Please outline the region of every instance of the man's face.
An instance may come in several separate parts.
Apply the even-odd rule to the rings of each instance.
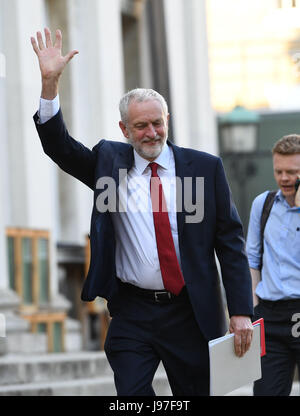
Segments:
[[[284,155],[276,153],[273,156],[273,162],[274,176],[277,183],[282,193],[289,203],[293,203],[296,191],[295,190],[295,183],[297,179],[300,174],[300,154]]]
[[[152,161],[159,156],[167,139],[168,131],[168,125],[169,115],[164,114],[162,106],[158,100],[153,99],[142,102],[133,101],[129,104],[128,113],[128,122],[126,126],[123,122],[118,123],[124,135],[140,156],[150,161]]]

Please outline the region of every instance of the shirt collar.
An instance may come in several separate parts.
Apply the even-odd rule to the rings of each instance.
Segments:
[[[275,197],[277,199],[275,200],[280,200],[282,203],[285,199],[284,197],[281,190],[278,190]]]
[[[300,207],[296,207],[296,206],[291,207],[286,200],[281,190],[278,190],[277,194],[276,192],[276,197],[275,197],[278,202],[278,200],[280,201],[286,206],[287,206],[288,209],[298,212],[300,212]]]
[[[165,143],[159,156],[154,160],[158,165],[164,169],[169,169],[171,161],[171,157],[170,152],[172,151],[170,147]],[[145,170],[148,166],[150,162],[142,157],[137,153],[135,149],[134,150],[134,165],[139,174],[143,174]]]

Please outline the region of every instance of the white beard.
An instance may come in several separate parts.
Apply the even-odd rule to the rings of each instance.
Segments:
[[[128,137],[128,142],[132,145],[138,154],[142,157],[146,159],[154,159],[158,157],[162,150],[165,143],[167,139],[167,136],[164,140],[161,136],[156,136],[156,138],[154,139],[145,137],[141,142],[135,142],[130,133]],[[152,147],[148,146],[145,144],[147,141],[151,142],[156,141],[157,143]]]

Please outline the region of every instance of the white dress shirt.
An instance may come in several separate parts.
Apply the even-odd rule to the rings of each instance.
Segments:
[[[59,95],[58,95],[52,100],[48,100],[41,98],[40,97],[39,116],[39,120],[40,124],[42,124],[46,122],[50,119],[55,115],[56,115],[60,108]]]
[[[127,187],[119,187],[120,197],[126,195],[126,206],[123,212],[117,212],[111,213],[116,236],[116,274],[123,282],[127,282],[146,289],[160,290],[164,288],[161,274],[157,249],[150,193],[150,186],[151,170],[149,166],[149,161],[143,158],[134,150],[134,163],[127,176]],[[176,252],[179,263],[180,263],[176,209],[176,180],[174,155],[171,148],[165,143],[162,151],[155,161],[158,165],[158,175],[160,176],[168,209],[170,224]],[[40,99],[39,117],[41,124],[47,121],[59,111],[59,95],[53,100]]]

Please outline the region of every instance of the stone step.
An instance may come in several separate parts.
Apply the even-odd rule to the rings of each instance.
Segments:
[[[0,396],[99,396],[103,395],[112,396],[116,395],[116,391],[114,385],[113,374],[104,352],[78,352],[74,353],[60,353],[36,355],[32,356],[24,355],[8,355],[0,358]],[[166,375],[162,365],[160,365],[155,376],[153,385],[157,395],[167,396],[171,394]]]
[[[103,376],[101,377],[96,377],[84,379],[84,378],[74,380],[56,381],[29,383],[1,386],[0,387],[0,396],[91,396],[98,395],[96,396],[107,395],[112,396],[116,395],[115,389],[113,383],[113,378],[110,376]]]
[[[116,392],[113,380],[113,376],[102,376],[93,378],[61,381],[57,382],[53,381],[52,382],[34,383],[0,386],[0,396],[115,396]],[[165,375],[157,373],[154,380],[153,385],[155,391],[158,396],[170,396],[171,394]]]
[[[4,386],[0,386],[0,396],[116,396],[116,391],[114,385],[112,375],[85,379],[70,380],[55,382],[32,383]],[[169,396],[171,395],[165,375],[157,373],[155,377],[153,385],[156,394],[160,396]]]
[[[82,352],[71,353],[60,353],[33,355],[7,355],[0,358],[0,386],[17,384],[32,383],[38,383],[55,381],[55,382],[71,380],[83,378],[84,379],[98,377],[108,375],[112,376],[112,372],[104,352]]]

